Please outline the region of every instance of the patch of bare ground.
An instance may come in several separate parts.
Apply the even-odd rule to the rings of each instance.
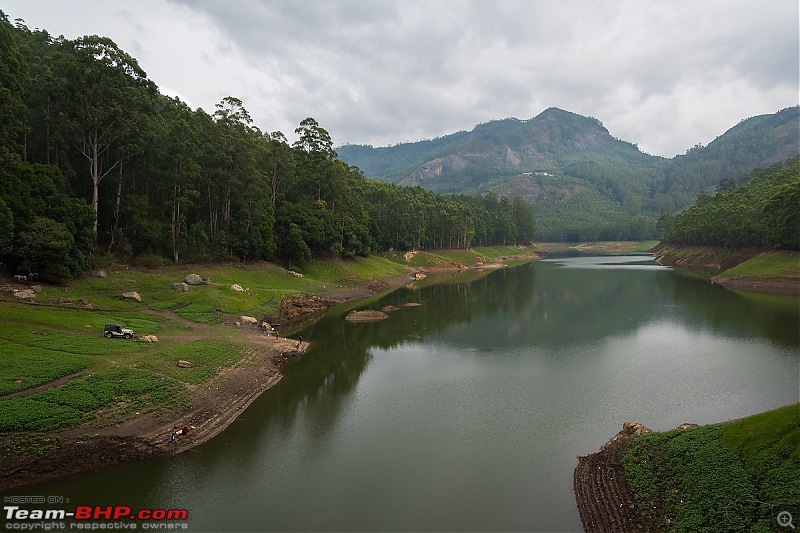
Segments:
[[[723,285],[732,289],[774,293],[781,294],[800,294],[800,280],[787,278],[785,279],[770,279],[754,278],[743,276],[736,277],[716,276],[711,278],[712,283]]]

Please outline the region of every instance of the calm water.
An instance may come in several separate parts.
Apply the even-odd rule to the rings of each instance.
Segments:
[[[283,382],[265,394],[223,434],[199,448],[176,457],[115,467],[15,494],[63,495],[75,503],[128,505],[132,507],[189,508],[192,531],[515,530],[581,530],[570,483],[577,456],[594,452],[627,421],[639,421],[655,429],[669,429],[683,422],[708,423],[740,417],[798,401],[798,373],[800,369],[800,317],[797,298],[737,293],[659,266],[640,256],[554,258],[521,268],[497,271],[477,280],[476,273],[446,278],[446,283],[401,289],[362,308],[418,302],[420,307],[402,307],[383,322],[352,324],[342,320],[348,309],[335,310],[301,334],[315,344],[304,357],[285,366]]]

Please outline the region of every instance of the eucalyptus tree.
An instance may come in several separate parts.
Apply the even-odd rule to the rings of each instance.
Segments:
[[[0,10],[0,162],[7,161],[14,156],[18,157],[20,146],[18,141],[26,129],[25,118],[26,108],[21,97],[25,83],[27,72],[23,57],[12,33],[12,28],[5,14]]]
[[[157,88],[148,78],[135,59],[123,51],[108,37],[86,36],[73,40],[64,40],[53,58],[53,68],[59,82],[59,122],[67,133],[74,147],[86,161],[86,173],[93,189],[91,203],[95,216],[93,230],[96,240],[98,231],[97,220],[100,182],[136,154],[131,149],[133,139],[141,133],[144,116],[152,98],[157,92]]]

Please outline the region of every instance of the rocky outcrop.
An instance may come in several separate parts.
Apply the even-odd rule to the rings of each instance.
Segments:
[[[278,314],[280,323],[288,322],[307,315],[315,314],[326,310],[330,307],[331,302],[319,296],[304,293],[285,297],[281,302]]]

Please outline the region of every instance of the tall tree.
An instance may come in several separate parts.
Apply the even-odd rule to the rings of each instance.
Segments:
[[[62,41],[60,53],[54,57],[54,69],[61,83],[60,92],[61,122],[69,133],[74,145],[86,161],[92,189],[91,205],[95,213],[94,234],[97,239],[97,218],[100,184],[103,179],[134,155],[129,148],[133,138],[139,134],[149,100],[157,91],[135,59],[120,49],[111,39],[95,36],[87,36],[73,40]]]
[[[0,10],[0,162],[6,162],[12,157],[19,157],[19,147],[18,140],[26,128],[24,120],[26,110],[21,97],[27,74],[22,55],[12,33],[12,28],[5,14]]]

